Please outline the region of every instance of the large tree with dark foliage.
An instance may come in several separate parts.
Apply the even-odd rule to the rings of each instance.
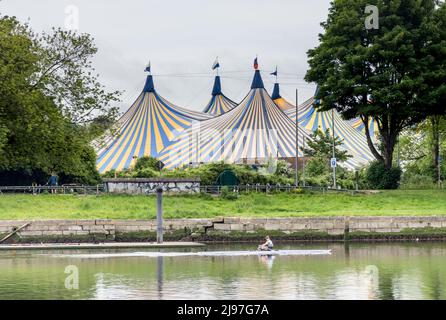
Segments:
[[[316,82],[319,86],[317,97],[321,102],[317,108],[324,110],[337,109],[347,120],[359,116],[366,125],[366,134],[369,146],[374,156],[388,168],[392,166],[393,152],[399,133],[404,129],[425,120],[428,115],[440,115],[445,113],[446,73],[445,63],[446,57],[445,17],[446,17],[445,5],[434,0],[335,0],[331,4],[327,21],[321,24],[325,31],[319,36],[320,44],[308,52],[310,68],[305,76],[307,81]],[[379,11],[379,29],[369,29],[365,27],[365,18],[371,14],[365,12],[366,5],[375,5]],[[372,118],[378,122],[380,142],[376,148],[372,142],[367,125]]]
[[[94,138],[106,129],[105,124],[113,122],[117,110],[109,105],[118,98],[118,92],[107,93],[99,82],[90,63],[91,58],[97,51],[90,36],[57,29],[47,34],[36,34],[26,25],[20,23],[14,17],[0,16],[0,184],[25,184],[33,182],[43,183],[51,171],[56,171],[64,182],[94,183],[99,177],[95,167],[96,155],[90,144]]]

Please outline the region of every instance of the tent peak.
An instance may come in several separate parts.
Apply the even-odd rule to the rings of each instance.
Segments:
[[[272,100],[275,100],[281,98],[280,93],[279,83],[275,83],[274,86],[272,96],[271,95]]]
[[[251,87],[251,89],[265,88],[264,87],[263,81],[261,77],[260,72],[259,70],[256,70],[254,76]]]
[[[154,86],[153,79],[152,75],[149,74],[146,79],[145,85],[143,91],[144,92],[155,92]]]
[[[222,94],[221,89],[221,87],[220,76],[216,76],[214,82],[213,90],[212,91],[212,95],[214,96]]]

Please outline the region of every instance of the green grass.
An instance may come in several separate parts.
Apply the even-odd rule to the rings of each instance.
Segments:
[[[197,195],[164,196],[164,217],[169,218],[200,218],[220,216],[261,217],[337,216],[344,215],[446,215],[446,192],[439,190],[397,190],[395,191],[385,191],[374,194],[359,194],[355,195],[335,193],[324,194],[318,193],[290,194],[286,193],[272,194],[268,195],[257,193],[242,195],[236,200],[227,200]],[[16,195],[2,194],[0,198],[0,219],[122,219],[141,219],[154,218],[156,214],[155,196],[104,195],[98,196],[64,195]]]

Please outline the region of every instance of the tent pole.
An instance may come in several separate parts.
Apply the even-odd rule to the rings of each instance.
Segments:
[[[298,117],[298,89],[296,89],[296,121],[295,130],[296,128],[295,136],[296,140],[295,147],[295,185],[297,188],[299,183],[298,178],[298,146],[299,148],[298,139],[298,128],[299,124]]]
[[[335,149],[335,130],[334,113],[334,109],[332,109],[332,130],[333,148],[333,158],[336,158]],[[336,181],[336,166],[333,166],[333,188],[335,189],[337,188]]]

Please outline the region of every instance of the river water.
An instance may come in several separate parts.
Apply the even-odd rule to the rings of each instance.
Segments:
[[[125,257],[107,257],[107,253],[141,252],[143,250],[101,250],[102,258],[85,258],[85,254],[96,253],[99,251],[73,250],[42,252],[30,251],[0,252],[0,299],[446,299],[446,243],[408,243],[368,244],[276,244],[277,249],[332,249],[332,255],[316,256],[278,256],[274,257],[242,256],[211,256]],[[217,251],[252,250],[254,245],[209,245],[205,248],[186,249],[182,251],[194,251],[213,250]],[[163,251],[176,252],[180,249],[166,249]]]

